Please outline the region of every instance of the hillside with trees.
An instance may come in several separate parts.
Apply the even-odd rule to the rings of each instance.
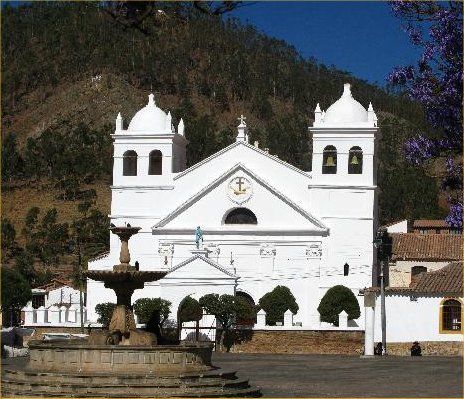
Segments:
[[[226,16],[207,15],[184,3],[156,3],[165,10],[174,7],[182,11],[183,18],[163,18],[147,33],[117,24],[105,10],[105,4],[89,2],[47,3],[39,2],[12,8],[4,5],[2,15],[2,219],[8,219],[9,226],[1,235],[14,236],[15,248],[8,251],[4,262],[17,262],[17,256],[25,251],[37,261],[44,257],[37,248],[47,243],[48,238],[37,235],[35,245],[27,224],[32,208],[37,207],[43,216],[55,208],[49,216],[63,234],[75,237],[79,233],[82,241],[98,240],[98,248],[108,246],[108,236],[102,233],[109,212],[112,159],[111,135],[117,113],[122,112],[126,125],[137,110],[146,104],[148,92],[153,91],[158,106],[172,112],[175,124],[181,117],[185,120],[189,166],[233,142],[236,132],[237,118],[241,113],[247,116],[251,142],[257,140],[273,154],[304,170],[311,170],[311,140],[307,128],[311,123],[316,102],[324,109],[340,97],[344,82],[351,82],[356,99],[366,106],[371,100],[376,110],[382,135],[379,147],[380,222],[384,223],[403,218],[433,218],[445,214],[438,206],[438,184],[421,169],[405,163],[402,144],[416,132],[427,130],[422,108],[402,95],[374,86],[347,73],[301,57],[293,47]],[[51,254],[43,263],[52,269],[69,256],[63,243],[62,247],[44,251]],[[95,226],[97,237],[89,237],[92,228],[77,230],[80,220],[86,226]]]

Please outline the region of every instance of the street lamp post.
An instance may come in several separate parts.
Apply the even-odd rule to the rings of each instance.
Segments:
[[[381,315],[382,349],[382,355],[387,355],[386,342],[386,317],[385,294],[385,263],[388,262],[392,249],[391,239],[386,229],[383,228],[378,230],[376,239],[374,240],[374,244],[378,251],[378,257],[380,261],[380,282],[381,304]]]

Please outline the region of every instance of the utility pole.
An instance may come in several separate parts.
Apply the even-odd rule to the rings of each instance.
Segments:
[[[387,355],[386,342],[386,320],[385,297],[385,286],[384,265],[384,261],[382,258],[380,261],[380,278],[381,300],[381,319],[382,341],[382,356],[383,356]]]

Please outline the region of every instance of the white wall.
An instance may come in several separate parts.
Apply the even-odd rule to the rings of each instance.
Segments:
[[[387,232],[390,233],[407,233],[408,231],[408,222],[407,220],[403,220],[391,225],[387,226]]]
[[[390,294],[386,296],[386,334],[387,342],[394,342],[435,341],[462,341],[462,334],[440,334],[439,329],[440,304],[444,298],[437,296],[418,296],[415,300],[411,300],[409,295],[396,295]],[[381,342],[381,327],[380,298],[377,296],[375,311],[375,331],[374,336],[375,342]]]

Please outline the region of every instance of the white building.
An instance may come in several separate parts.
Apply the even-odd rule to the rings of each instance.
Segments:
[[[410,343],[418,340],[425,348],[428,344],[432,344],[432,348],[427,349],[425,355],[434,350],[442,354],[453,354],[449,351],[454,345],[454,350],[462,355],[462,343],[463,287],[463,262],[453,262],[438,270],[422,273],[407,287],[387,287],[385,299],[386,327],[386,342],[392,347],[399,343]],[[366,322],[365,340],[366,354],[373,355],[374,342],[382,342],[380,290],[377,286],[365,290]],[[406,347],[405,353],[409,352]]]
[[[22,310],[22,324],[26,327],[79,327],[81,314],[80,305],[80,291],[74,287],[70,281],[54,278],[48,283],[42,286],[32,289],[32,298]],[[86,321],[86,309],[83,305],[82,314],[85,323]],[[85,305],[85,293],[83,293],[83,302]]]
[[[370,103],[367,110],[352,97],[349,84],[345,84],[342,97],[323,112],[317,104],[313,126],[309,128],[313,138],[312,171],[303,171],[249,143],[245,117],[240,118],[236,142],[195,165],[186,169],[186,147],[188,143],[184,135],[184,123],[181,119],[176,130],[173,126],[172,117],[157,107],[152,94],[147,105],[135,114],[126,131],[119,113],[114,134],[114,164],[110,221],[117,226],[129,223],[142,229],[130,240],[131,264],[138,260],[141,270],[171,270],[166,277],[135,292],[133,301],[141,297],[161,297],[171,301],[173,319],[180,301],[188,295],[198,298],[207,293],[223,293],[243,295],[257,303],[262,296],[278,285],[288,286],[297,300],[299,310],[292,320],[303,328],[320,328],[317,309],[322,297],[329,288],[339,284],[349,287],[357,296],[361,288],[372,286],[374,258],[373,237],[376,227],[376,149],[379,136],[376,116]],[[96,321],[95,306],[103,302],[115,302],[115,295],[100,282],[87,280],[87,304],[89,320]],[[109,255],[89,263],[89,269],[110,269],[119,262],[120,241],[112,234]],[[204,235],[204,251],[195,251],[195,228],[200,225]],[[361,330],[364,326],[364,318],[363,314],[353,325]],[[359,296],[361,312],[364,304]]]

